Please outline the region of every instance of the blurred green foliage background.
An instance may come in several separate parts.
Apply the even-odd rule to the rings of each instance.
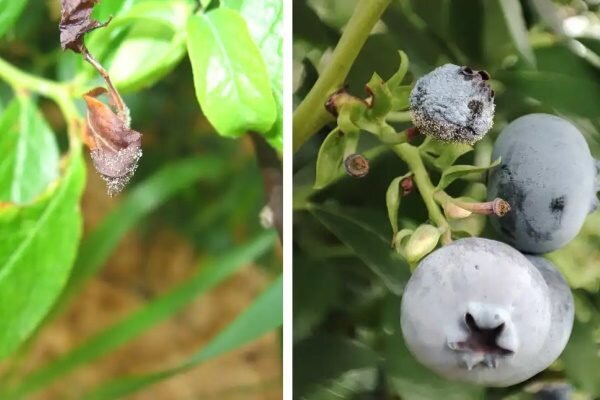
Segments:
[[[561,358],[547,370],[523,384],[503,389],[491,389],[458,384],[440,379],[418,364],[406,350],[399,327],[400,293],[410,272],[401,270],[388,242],[392,232],[387,220],[385,194],[390,180],[407,172],[407,167],[390,151],[383,150],[367,135],[361,135],[360,152],[370,157],[370,174],[361,180],[343,177],[322,190],[313,189],[317,152],[326,135],[336,125],[330,124],[311,138],[294,156],[294,367],[295,399],[528,399],[544,383],[558,381],[574,385],[574,399],[600,399],[600,212],[591,213],[577,239],[549,256],[565,276],[573,290],[576,303],[576,319],[572,337]],[[459,164],[473,164],[478,156],[488,154],[493,140],[507,123],[522,115],[535,112],[553,113],[572,121],[584,133],[594,156],[600,158],[600,4],[596,1],[567,0],[557,1],[533,0],[393,0],[357,57],[346,80],[350,94],[365,98],[364,86],[375,71],[385,80],[398,69],[398,49],[407,52],[413,81],[441,64],[452,63],[489,71],[496,94],[495,127],[477,147],[475,152],[461,157]],[[299,105],[322,72],[345,26],[359,0],[295,0],[294,5],[294,103]],[[400,227],[413,228],[427,220],[427,212],[417,194],[404,198],[400,207]],[[481,218],[475,230],[482,236],[495,236]],[[449,187],[454,196],[462,195],[467,186],[459,183]],[[398,132],[410,124],[396,124]]]

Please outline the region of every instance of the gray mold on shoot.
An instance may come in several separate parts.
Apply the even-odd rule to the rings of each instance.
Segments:
[[[407,347],[419,362],[447,379],[489,386],[504,387],[524,381],[546,367],[553,359],[542,365],[536,362],[551,331],[551,304],[549,291],[543,276],[520,252],[501,242],[479,238],[468,238],[458,240],[435,251],[421,261],[408,283],[402,298],[401,311],[401,328]]]
[[[445,64],[419,79],[411,92],[410,99],[410,109],[413,122],[420,132],[434,137],[440,140],[473,144],[484,137],[492,127],[495,108],[494,101],[494,92],[488,84],[490,77],[486,71],[475,71],[469,67],[461,67],[451,64]]]

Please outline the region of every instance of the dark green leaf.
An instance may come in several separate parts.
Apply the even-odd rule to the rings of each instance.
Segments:
[[[341,208],[332,206],[322,206],[312,205],[310,209],[311,213],[342,242],[355,252],[356,256],[362,260],[382,281],[394,293],[401,293],[410,275],[409,265],[402,257],[392,250],[390,242],[372,228]]]
[[[296,254],[294,258],[293,278],[294,318],[293,328],[295,342],[304,338],[312,332],[330,310],[340,299],[342,291],[342,282],[335,269],[317,259],[305,257],[301,257]]]
[[[0,208],[0,356],[1,359],[16,349],[34,330],[49,310],[66,283],[74,261],[80,237],[82,221],[78,204],[84,181],[84,166],[80,150],[71,154],[63,177],[41,197],[29,205],[21,207],[11,205]]]
[[[294,347],[294,395],[299,398],[310,393],[321,385],[327,385],[333,380],[350,371],[376,367],[378,360],[377,353],[360,343],[347,338],[338,336],[321,335],[312,337],[298,343]]]
[[[0,38],[10,29],[17,20],[24,9],[27,2],[26,0],[0,0]]]
[[[283,295],[282,278],[280,277],[268,288],[240,315],[197,353],[177,367],[156,373],[118,380],[104,384],[97,389],[82,397],[86,400],[106,400],[119,398],[148,387],[170,377],[188,370],[210,359],[254,341],[263,335],[281,326],[283,319]]]
[[[23,96],[17,96],[0,116],[0,177],[0,201],[25,204],[31,201],[45,190],[49,184],[57,179],[59,174],[59,151],[54,134],[30,98]]]
[[[96,335],[64,356],[35,372],[23,380],[24,384],[18,388],[14,390],[13,396],[22,396],[32,393],[83,364],[87,363],[121,346],[177,312],[185,305],[198,296],[208,291],[231,276],[242,267],[249,264],[273,245],[275,237],[273,233],[269,232],[260,236],[248,244],[228,252],[225,256],[214,260],[201,268],[199,273],[168,293],[154,300],[138,311],[121,321]]]
[[[204,15],[194,15],[189,19],[187,27],[188,37],[188,50],[193,69],[195,87],[197,98],[205,115],[218,132],[223,136],[238,137],[249,131],[253,131],[266,134],[272,129],[277,117],[277,106],[272,94],[268,71],[259,49],[250,36],[244,20],[237,12],[229,9],[216,9]]]

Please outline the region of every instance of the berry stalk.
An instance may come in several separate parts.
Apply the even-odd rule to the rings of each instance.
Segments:
[[[395,153],[407,164],[409,168],[414,174],[413,179],[424,202],[431,220],[442,232],[441,240],[444,245],[452,242],[450,227],[434,198],[435,188],[431,181],[419,152],[418,148],[406,143],[392,146]]]

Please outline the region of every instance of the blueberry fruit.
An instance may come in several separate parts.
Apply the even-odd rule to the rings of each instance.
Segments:
[[[552,294],[542,273],[518,251],[504,243],[482,238],[468,238],[458,240],[433,252],[420,262],[405,289],[401,306],[401,327],[407,347],[420,362],[445,378],[492,386],[508,386],[525,380],[534,375],[553,361],[544,358],[544,366],[540,365],[540,354],[548,347],[555,346],[554,340],[560,336],[560,348],[563,344],[561,335],[551,336],[553,316]]]
[[[410,109],[414,125],[423,133],[445,141],[473,143],[481,139],[492,128],[495,105],[494,100],[494,92],[488,84],[489,74],[484,71],[475,71],[468,67],[461,67],[451,64],[445,64],[419,79],[412,90],[410,96]]]
[[[555,383],[553,384],[546,384],[543,388],[536,392],[534,396],[534,400],[569,400],[571,397],[572,388],[569,384],[565,383]]]
[[[557,268],[549,261],[541,257],[535,256],[525,256],[538,270],[542,275],[548,287],[551,307],[551,317],[550,328],[542,349],[537,358],[532,363],[532,369],[537,369],[539,373],[560,356],[568,341],[572,330],[574,319],[574,303],[572,294],[570,288]]]
[[[587,214],[597,206],[596,193],[598,189],[596,181],[597,171],[596,163],[584,138],[577,128],[564,119],[549,114],[531,114],[519,118],[504,128],[494,146],[493,159],[501,158],[501,164],[490,171],[488,182],[488,199],[499,197],[507,201],[511,206],[511,212],[501,218],[494,218],[492,223],[502,235],[504,240],[518,249],[528,253],[544,253],[560,248],[574,238],[580,230]]]

